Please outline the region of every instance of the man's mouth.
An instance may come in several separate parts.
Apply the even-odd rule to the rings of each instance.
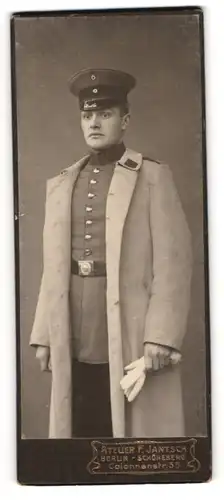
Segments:
[[[97,133],[92,133],[88,136],[91,137],[99,137],[104,135],[100,133],[95,132]]]

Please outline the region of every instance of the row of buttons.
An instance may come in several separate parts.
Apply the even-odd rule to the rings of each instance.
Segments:
[[[86,248],[84,251],[85,256],[89,256],[92,254],[92,250],[90,248]],[[86,233],[84,237],[86,241],[88,241],[92,239],[92,238],[91,234],[87,233]],[[91,219],[87,219],[85,222],[86,226],[91,226],[93,222]],[[88,196],[89,199],[92,199],[97,195],[89,191]],[[86,206],[86,212],[91,213],[93,209],[92,208],[91,206],[87,205]],[[93,179],[90,180],[90,185],[95,185],[97,182],[97,180]],[[101,171],[97,168],[93,168],[93,173],[97,174]]]

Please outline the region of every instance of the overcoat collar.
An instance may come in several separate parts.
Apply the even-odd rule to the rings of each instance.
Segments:
[[[83,166],[87,163],[90,157],[90,154],[83,156],[78,162],[76,162],[69,167],[61,171],[60,174],[48,180],[48,183],[51,188],[55,188],[59,187],[64,184],[66,184],[67,179],[70,185],[72,179],[74,183],[75,182],[79,172]],[[133,171],[137,171],[140,169],[142,162],[142,155],[128,148],[126,148],[121,158],[116,162],[116,166],[118,165],[122,166],[126,169]],[[51,190],[50,188],[49,195],[50,195]]]

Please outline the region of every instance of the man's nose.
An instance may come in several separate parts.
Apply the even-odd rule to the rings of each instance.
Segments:
[[[98,115],[94,113],[92,116],[91,121],[91,125],[90,123],[91,128],[99,128],[100,126],[100,121]]]

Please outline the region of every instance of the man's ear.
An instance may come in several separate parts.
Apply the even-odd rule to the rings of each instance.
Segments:
[[[122,124],[121,126],[122,130],[126,130],[127,126],[128,127],[130,119],[130,113],[125,114],[122,118]]]

